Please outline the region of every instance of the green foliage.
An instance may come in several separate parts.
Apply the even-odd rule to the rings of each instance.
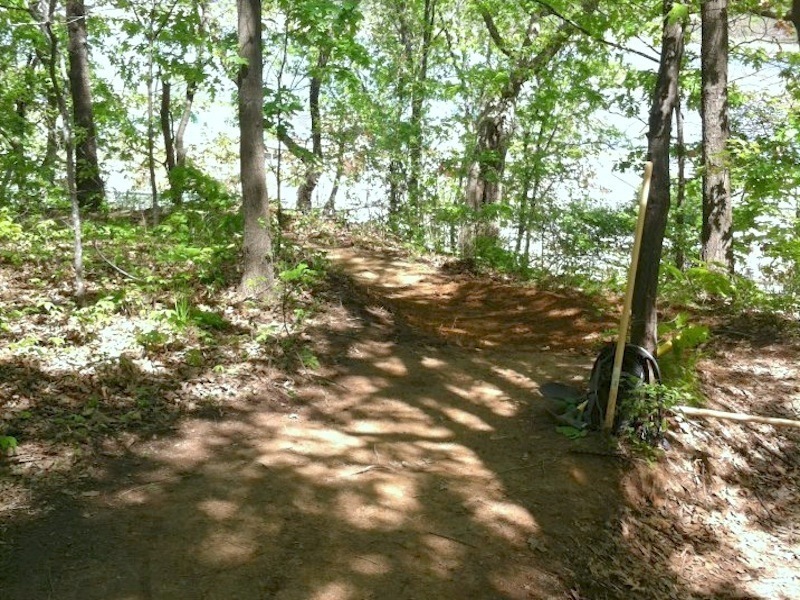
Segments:
[[[558,433],[568,438],[573,440],[578,439],[585,437],[588,433],[586,429],[581,429],[570,426],[565,425],[561,426],[557,426],[555,430]]]
[[[668,429],[667,412],[671,407],[684,402],[686,394],[670,386],[653,384],[640,384],[632,387],[620,400],[619,413],[625,416],[617,433],[621,443],[631,448],[635,453],[650,458],[656,458],[659,451],[659,445],[665,433]]]
[[[0,435],[0,455],[4,455],[11,454],[18,445],[17,439],[15,437],[6,435]]]
[[[680,313],[672,320],[660,322],[658,330],[659,339],[664,340],[659,347],[658,358],[664,383],[669,389],[671,394],[681,400],[683,404],[699,404],[703,402],[697,371],[697,362],[702,355],[702,348],[711,335],[708,326],[700,324],[693,324],[685,313]]]
[[[770,297],[750,279],[723,271],[716,267],[712,267],[702,264],[682,271],[670,264],[663,262],[661,273],[662,280],[661,293],[671,302],[677,305],[700,308],[710,306],[725,307],[733,311],[749,308],[771,308],[772,304]]]
[[[5,207],[6,208],[0,208],[0,241],[11,243],[15,243],[19,241],[23,238],[23,229],[21,225],[15,221],[9,208]]]
[[[312,282],[317,277],[317,272],[309,267],[306,263],[302,262],[294,267],[280,272],[279,277],[280,281],[286,284],[300,284]]]
[[[674,1],[667,15],[667,22],[671,25],[680,22],[686,22],[689,18],[689,8],[687,5]]]

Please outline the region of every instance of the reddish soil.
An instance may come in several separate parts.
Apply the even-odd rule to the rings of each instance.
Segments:
[[[185,416],[164,432],[118,440],[83,465],[85,472],[58,491],[28,485],[29,495],[0,495],[15,502],[1,511],[0,584],[3,599],[299,599],[308,600],[405,599],[799,598],[796,436],[761,426],[757,437],[770,464],[758,463],[749,430],[740,426],[728,440],[735,451],[708,440],[732,429],[682,422],[672,441],[676,448],[659,468],[628,463],[606,450],[598,435],[574,441],[557,434],[537,391],[548,380],[584,384],[599,335],[615,321],[586,299],[442,271],[395,255],[345,247],[330,254],[343,273],[334,284],[340,301],[314,320],[309,333],[321,366],[301,376],[280,376],[268,365],[250,360],[228,381],[227,397],[205,413]],[[764,367],[775,387],[760,409],[777,409],[797,400],[797,371],[791,353],[782,357],[786,371],[776,381],[768,356]],[[736,365],[745,365],[739,390],[758,386],[751,356],[731,356],[715,361],[706,386],[713,398]],[[189,403],[215,375],[174,373],[176,388]],[[23,444],[12,461],[11,474],[38,458]]]

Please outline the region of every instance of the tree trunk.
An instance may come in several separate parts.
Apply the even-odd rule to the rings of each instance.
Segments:
[[[297,191],[297,210],[307,214],[312,209],[312,195],[319,181],[322,171],[321,118],[319,101],[322,81],[322,71],[326,65],[330,54],[330,47],[320,49],[316,64],[311,77],[309,91],[309,109],[311,121],[312,149],[312,156],[303,161],[305,169],[304,179]]]
[[[730,177],[726,152],[729,133],[727,88],[728,48],[727,0],[704,0],[701,4],[702,30],[701,53],[702,95],[703,181],[702,259],[709,264],[720,263],[733,272],[732,223],[732,209]]]
[[[76,183],[78,202],[82,208],[97,210],[101,207],[104,199],[104,186],[100,173],[97,154],[97,143],[90,83],[90,66],[88,56],[86,14],[83,0],[67,0],[66,7],[69,40],[68,47],[69,67],[68,74],[73,105],[76,169]]]
[[[465,202],[472,214],[472,222],[465,225],[462,229],[459,242],[461,255],[466,258],[473,258],[479,238],[493,238],[497,236],[496,228],[482,217],[481,211],[485,206],[497,203],[502,195],[502,181],[510,138],[510,129],[513,117],[516,93],[513,98],[503,98],[489,105],[485,110],[479,121],[477,129],[477,142],[472,163],[469,167],[465,190]]]
[[[327,201],[324,207],[324,213],[327,217],[331,218],[335,216],[335,203],[344,169],[342,152],[343,154],[343,144],[340,148],[340,152],[337,157],[337,161],[335,174],[332,187]]]
[[[274,273],[270,227],[270,214],[266,184],[265,163],[265,149],[263,135],[263,102],[261,0],[237,0],[239,55],[243,60],[238,73],[240,141],[240,171],[243,199],[244,234],[243,247],[243,272],[240,288],[241,296],[260,296],[271,290],[274,284]]]
[[[680,271],[684,271],[687,240],[685,218],[686,174],[686,152],[681,99],[680,92],[676,103],[675,112],[676,136],[677,164],[677,179],[675,225],[676,233],[674,242],[675,250],[675,265]]]
[[[678,97],[678,77],[683,54],[683,42],[684,24],[681,19],[671,23],[669,18],[665,18],[659,71],[649,119],[648,144],[649,159],[653,162],[653,171],[645,219],[641,250],[633,295],[631,326],[631,342],[652,351],[656,348],[657,308],[656,304],[659,269],[670,201],[670,187],[669,170],[671,119]],[[671,0],[664,0],[664,15],[668,14],[673,4]]]
[[[146,80],[147,98],[147,158],[149,179],[151,191],[151,202],[152,222],[155,227],[159,222],[159,213],[160,209],[159,204],[155,167],[155,138],[154,115],[154,95],[153,50],[152,46],[154,42],[151,39],[150,59],[149,72]]]
[[[185,134],[191,114],[194,99],[198,85],[196,81],[188,81],[185,97],[185,102],[177,130],[175,132],[175,141],[176,163],[177,167],[183,167],[186,165],[187,151],[185,144]]]
[[[479,10],[495,48],[511,61],[507,82],[497,98],[490,100],[480,115],[477,126],[477,139],[470,161],[465,189],[465,202],[472,214],[472,222],[462,228],[459,243],[462,257],[472,258],[476,249],[476,241],[481,238],[495,239],[497,235],[497,227],[481,218],[480,209],[499,201],[502,195],[502,182],[506,158],[512,131],[516,102],[522,86],[550,62],[567,42],[575,29],[571,22],[566,21],[554,32],[542,49],[535,53],[531,51],[535,34],[539,27],[540,14],[535,13],[530,16],[525,39],[518,48],[511,48],[499,32],[491,12],[483,5]],[[585,0],[583,7],[584,13],[591,14],[596,10],[598,0]]]
[[[73,134],[73,127],[56,68],[59,63],[58,40],[51,27],[51,21],[50,16],[42,27],[50,42],[50,54],[48,68],[54,97],[58,106],[62,122],[62,134],[66,149],[66,165],[67,185],[71,206],[71,216],[74,235],[73,242],[73,265],[75,272],[75,295],[78,300],[82,300],[85,294],[85,288],[81,221],[79,199],[77,187],[77,169],[75,157],[75,138]],[[51,2],[49,14],[52,16],[54,6]]]
[[[422,156],[424,145],[424,137],[423,122],[425,114],[426,87],[429,56],[433,37],[436,14],[436,0],[424,0],[422,41],[421,42],[419,64],[414,66],[415,75],[411,90],[412,94],[410,124],[412,138],[409,149],[409,165],[408,196],[411,209],[414,216],[414,228],[418,227],[421,220],[421,203],[420,182],[422,175]]]
[[[160,112],[160,122],[166,157],[166,168],[168,177],[171,177],[176,165],[174,138],[172,131],[171,110],[170,112],[171,98],[171,84],[168,79],[162,76],[162,82]]]

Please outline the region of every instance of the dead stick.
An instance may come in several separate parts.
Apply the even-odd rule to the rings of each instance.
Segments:
[[[129,273],[116,265],[107,258],[102,252],[99,248],[96,241],[93,241],[93,246],[95,250],[102,260],[119,273],[126,277],[138,282],[143,282],[144,280],[140,278]]]
[[[426,532],[431,535],[445,539],[474,549],[478,549],[478,547],[472,544],[456,538],[446,535],[431,531]]]
[[[741,413],[737,413],[697,408],[686,406],[675,406],[671,408],[673,412],[688,416],[706,417],[722,419],[735,421],[761,423],[777,426],[786,426],[800,428],[800,420],[768,417]]]

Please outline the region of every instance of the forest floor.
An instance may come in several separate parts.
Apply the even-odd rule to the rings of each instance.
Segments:
[[[110,364],[57,362],[55,352],[19,353],[20,342],[48,326],[49,314],[33,314],[23,330],[5,331],[12,344],[0,349],[0,426],[20,439],[18,449],[0,461],[0,589],[3,600],[296,599],[310,600],[413,599],[706,599],[719,598],[800,599],[800,459],[798,430],[672,419],[671,447],[657,463],[611,453],[598,433],[573,441],[557,433],[538,388],[551,380],[584,387],[602,336],[616,324],[616,312],[577,293],[557,293],[464,272],[444,261],[412,259],[397,249],[379,249],[349,242],[327,251],[335,270],[303,332],[305,366],[290,370],[256,352],[208,344],[201,356],[172,362],[155,352],[121,354]],[[800,346],[769,323],[744,319],[720,324],[698,366],[708,407],[796,418],[800,410]],[[0,263],[0,300],[8,307],[30,294],[28,274]],[[131,327],[114,319],[90,343],[124,346]],[[227,335],[234,336],[261,317],[253,310]]]

